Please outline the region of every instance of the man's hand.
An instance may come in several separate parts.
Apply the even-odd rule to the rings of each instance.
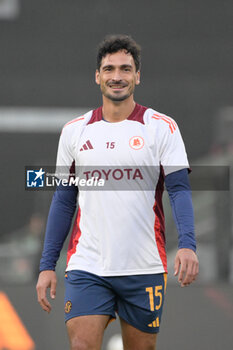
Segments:
[[[174,271],[174,275],[177,276],[178,274],[178,280],[181,285],[181,287],[187,286],[193,282],[197,277],[199,270],[199,264],[198,259],[196,254],[193,250],[185,248],[181,248],[183,249],[179,249],[177,253],[175,258]]]
[[[47,289],[50,288],[50,297],[55,300],[56,292],[56,288],[57,280],[55,271],[49,270],[44,271],[40,272],[36,288],[37,292],[38,300],[43,310],[48,312],[48,314],[51,310],[51,305],[48,300],[46,295],[47,293]]]

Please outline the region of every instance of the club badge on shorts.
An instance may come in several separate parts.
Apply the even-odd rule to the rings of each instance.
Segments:
[[[71,311],[72,305],[71,301],[67,301],[65,305],[65,309],[64,307],[65,311],[65,313],[69,313]]]

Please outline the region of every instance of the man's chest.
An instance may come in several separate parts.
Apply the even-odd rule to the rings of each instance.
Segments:
[[[79,136],[75,141],[73,150],[76,164],[89,166],[96,165],[102,165],[107,166],[111,165],[116,166],[133,165],[131,166],[142,165],[159,165],[159,154],[155,133],[146,126],[138,122],[126,121],[119,123],[110,123],[102,121],[94,124],[88,125],[84,128]]]

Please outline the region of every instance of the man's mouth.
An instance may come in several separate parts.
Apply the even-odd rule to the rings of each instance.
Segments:
[[[114,82],[114,83],[109,82],[107,85],[111,88],[114,89],[122,89],[128,85],[125,83],[118,83]]]
[[[112,89],[114,89],[118,90],[122,89],[127,85],[119,85],[113,84],[109,84],[109,87]]]

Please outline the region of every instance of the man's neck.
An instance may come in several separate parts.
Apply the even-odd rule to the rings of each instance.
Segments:
[[[133,98],[127,99],[123,101],[118,102],[114,102],[108,99],[103,96],[103,107],[102,109],[103,117],[106,121],[113,122],[119,122],[124,120],[128,118],[128,116],[132,113],[134,109],[136,104]]]

